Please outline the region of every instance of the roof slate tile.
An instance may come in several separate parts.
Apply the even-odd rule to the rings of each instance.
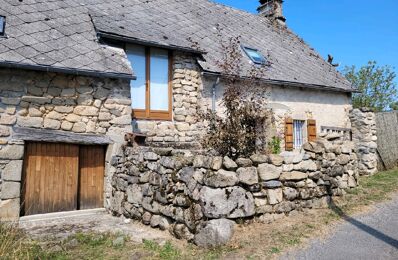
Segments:
[[[16,1],[12,0],[0,0],[0,15],[6,16],[6,38],[0,38],[0,65],[7,66],[14,64],[26,68],[35,67],[39,70],[46,66],[48,70],[57,70],[61,69],[67,73],[81,74],[84,72],[112,77],[132,78],[132,71],[128,63],[127,56],[122,52],[109,47],[108,51],[104,51],[104,46],[98,43],[95,30],[89,15],[89,9],[79,1],[71,0],[53,0],[49,1],[33,0]],[[113,60],[118,66],[108,67],[106,60]],[[96,71],[89,65],[96,61]],[[93,1],[93,6],[97,3],[106,2],[107,1]]]

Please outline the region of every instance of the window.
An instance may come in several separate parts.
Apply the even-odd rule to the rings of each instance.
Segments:
[[[4,16],[0,16],[0,36],[4,36],[5,34],[5,33],[6,17]]]
[[[162,49],[128,44],[126,47],[126,52],[129,60],[135,73],[137,78],[135,81],[131,81],[131,93],[133,113],[133,117],[139,119],[171,120],[171,109],[172,105],[171,98],[171,54],[169,51]]]
[[[304,143],[305,138],[304,129],[305,121],[301,120],[293,120],[293,133],[294,149],[300,149]]]
[[[243,49],[247,55],[255,64],[259,64],[262,65],[266,63],[266,59],[265,58],[262,54],[258,49],[246,47],[242,46]]]
[[[285,121],[285,151],[291,151],[295,149],[300,149],[305,142],[314,142],[317,138],[317,132],[316,121],[312,119],[307,119],[307,125],[305,128],[305,120],[294,120],[288,116]]]

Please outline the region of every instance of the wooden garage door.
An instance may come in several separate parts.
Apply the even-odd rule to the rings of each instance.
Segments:
[[[103,207],[103,197],[104,175],[104,163],[105,161],[104,148],[100,146],[81,146],[80,149],[80,162],[79,191],[80,189],[79,198],[79,209],[84,209],[99,208]]]
[[[103,189],[104,167],[104,149],[100,146],[82,146],[67,144],[39,143],[27,143],[26,150],[24,168],[23,203],[23,214],[27,215],[83,209],[99,207],[103,207]]]

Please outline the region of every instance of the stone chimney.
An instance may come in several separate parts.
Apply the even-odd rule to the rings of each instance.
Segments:
[[[270,19],[271,21],[275,21],[279,24],[285,26],[286,24],[286,19],[283,15],[283,0],[260,0],[260,7],[258,7],[258,11],[260,16],[266,17]]]

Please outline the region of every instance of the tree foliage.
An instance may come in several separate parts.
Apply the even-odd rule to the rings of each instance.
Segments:
[[[395,102],[394,102],[391,104],[390,105],[391,110],[398,110],[398,101],[397,101]]]
[[[369,61],[368,64],[358,69],[354,66],[347,66],[343,71],[344,76],[357,88],[360,93],[354,93],[352,99],[354,108],[367,107],[372,109],[375,111],[382,111],[388,109],[393,103],[397,101],[397,86],[395,82],[396,74],[390,66],[378,66],[375,61]]]

